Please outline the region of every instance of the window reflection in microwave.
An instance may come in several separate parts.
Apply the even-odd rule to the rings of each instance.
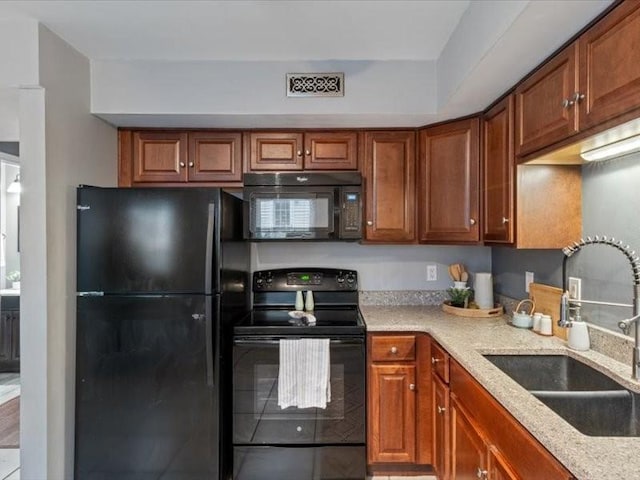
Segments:
[[[308,231],[313,228],[327,228],[329,224],[329,198],[255,198],[256,206],[256,212],[259,228],[265,230]]]

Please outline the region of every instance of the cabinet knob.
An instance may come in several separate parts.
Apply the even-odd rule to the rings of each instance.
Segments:
[[[483,480],[487,478],[488,472],[487,470],[483,470],[482,468],[478,467],[477,470],[476,475],[478,479],[482,479]]]
[[[502,217],[502,224],[505,224],[509,222],[509,219],[505,217]]]
[[[398,350],[397,347],[393,346],[392,348],[391,346],[390,352],[393,354],[397,354]]]
[[[434,365],[442,360],[440,359],[438,359],[434,357],[431,358],[431,363]]]
[[[581,92],[575,92],[573,98],[574,103],[578,103],[583,100],[584,100],[585,96],[586,95],[579,93]]]
[[[185,167],[185,162],[179,162],[179,166],[181,167]]]
[[[562,103],[562,107],[564,108],[568,108],[574,105],[575,103],[575,101],[570,99],[563,99]]]
[[[189,162],[189,167],[194,167],[194,162]]]
[[[411,391],[415,391],[416,387],[416,385],[412,383],[410,385],[409,383],[409,388]]]
[[[300,150],[297,151],[297,156],[300,157],[302,156],[302,151]]]
[[[367,221],[367,225],[370,226],[374,225],[373,224],[373,221]]]
[[[471,218],[470,219],[469,221],[470,225],[475,225],[476,223],[475,219]]]
[[[305,150],[305,155],[310,156],[311,154],[310,150],[306,149],[308,150]]]
[[[437,407],[437,411],[439,414],[443,414],[446,410],[446,408],[444,407],[442,407],[438,405]]]

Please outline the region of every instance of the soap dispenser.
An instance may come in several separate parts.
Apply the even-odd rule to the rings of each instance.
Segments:
[[[314,303],[313,294],[311,290],[310,290],[306,292],[306,295],[305,310],[311,312],[314,310]]]
[[[590,346],[590,342],[587,324],[583,321],[572,321],[571,326],[568,330],[568,347],[574,350],[580,351],[584,351],[589,350]]]

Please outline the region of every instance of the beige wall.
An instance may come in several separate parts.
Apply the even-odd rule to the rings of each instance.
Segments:
[[[44,425],[30,424],[28,411],[22,413],[27,425],[24,435],[21,478],[41,478],[44,470],[48,479],[73,478],[73,443],[75,352],[75,252],[76,211],[75,188],[79,183],[113,187],[117,182],[116,162],[117,154],[116,129],[90,114],[90,61],[42,25],[38,32],[40,84],[44,92],[44,155],[34,155],[24,161],[32,160],[40,165],[23,165],[25,176],[44,174],[44,180],[33,177],[26,179],[24,199],[34,208],[26,209],[37,217],[28,219],[36,236],[22,253],[23,258],[29,256],[31,249],[38,260],[27,260],[31,273],[46,277],[46,284],[39,278],[30,278],[35,291],[23,293],[23,304],[29,299],[46,306],[44,310],[31,309],[32,316],[24,321],[32,323],[33,338],[22,336],[23,387],[28,392],[40,392],[42,398],[31,398],[26,407],[37,421],[46,420]],[[34,225],[38,221],[45,224],[44,234]],[[40,446],[30,451],[31,444]],[[41,441],[44,435],[44,453]]]

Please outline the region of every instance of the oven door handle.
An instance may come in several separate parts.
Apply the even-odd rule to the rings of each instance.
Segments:
[[[295,339],[310,338],[308,337],[279,338],[267,337],[254,337],[248,338],[234,338],[233,345],[266,345],[264,344],[273,345],[278,345],[280,339]],[[330,338],[330,345],[364,345],[364,339],[362,338]],[[314,338],[323,338],[321,337],[311,337]]]

